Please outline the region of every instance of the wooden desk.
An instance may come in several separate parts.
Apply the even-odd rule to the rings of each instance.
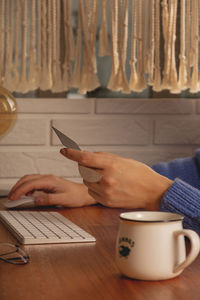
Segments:
[[[105,208],[98,206],[84,208],[64,209],[57,210],[72,221],[86,230],[96,237],[97,242],[93,244],[55,245],[34,245],[25,247],[31,258],[30,263],[24,266],[16,266],[6,263],[0,261],[0,300],[16,300],[20,299],[25,300],[61,299],[84,300],[131,299],[142,300],[140,299],[151,300],[186,300],[190,299],[195,300],[200,299],[200,257],[178,277],[170,280],[153,282],[132,280],[121,276],[115,264],[115,241],[119,222],[118,215],[125,210]],[[0,223],[0,242],[17,242]]]

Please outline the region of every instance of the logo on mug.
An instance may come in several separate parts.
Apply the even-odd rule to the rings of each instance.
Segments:
[[[126,259],[129,255],[131,250],[135,243],[135,242],[130,239],[131,238],[125,237],[120,237],[119,240],[119,253],[120,257],[125,257]]]

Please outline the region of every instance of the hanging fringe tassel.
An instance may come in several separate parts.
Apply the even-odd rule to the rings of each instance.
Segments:
[[[126,63],[126,52],[128,33],[128,2],[129,1],[125,0],[120,2],[120,6],[118,6],[118,21],[118,42],[119,62],[119,68],[118,68],[115,80],[116,80],[116,90],[121,91],[124,93],[130,93],[129,85],[127,80],[125,71]]]
[[[164,19],[165,17],[165,24],[163,28],[164,40],[164,66],[163,77],[162,88],[165,89],[170,89],[170,77],[171,67],[172,51],[171,47],[172,43],[173,25],[173,8],[171,2],[171,0],[169,0],[169,4],[168,5],[166,1],[163,1],[163,9],[165,14]]]
[[[155,0],[151,0],[151,6],[150,10],[151,14],[150,15],[150,32],[149,37],[150,39],[149,43],[150,47],[148,59],[147,65],[148,67],[148,76],[149,74],[148,80],[148,84],[152,86],[154,82],[155,64]]]
[[[169,50],[170,45],[168,44],[169,34],[169,9],[168,2],[167,0],[163,0],[161,4],[162,6],[162,24],[163,24],[162,28],[164,43],[164,67],[163,76],[162,89],[167,89],[169,86],[169,75],[170,61],[171,57],[169,56],[170,54],[170,48]]]
[[[96,18],[97,16],[97,1],[99,0],[93,0],[94,3],[92,7],[86,5],[89,3],[86,1],[80,0],[81,19],[82,29],[83,27],[84,43],[84,50],[83,67],[81,76],[81,80],[79,89],[79,93],[84,94],[88,91],[91,91],[95,89],[100,85],[98,79],[97,75],[96,62],[96,56],[94,57],[95,50],[94,35],[96,39],[96,21],[94,17],[92,18],[92,22],[90,22],[90,18],[91,14],[94,14]]]
[[[102,0],[102,18],[101,25],[99,33],[99,50],[98,55],[101,56],[107,56],[111,54],[110,46],[108,36],[107,18],[107,0]]]
[[[30,30],[30,37],[29,56],[29,65],[28,82],[28,86],[32,89],[30,90],[35,90],[37,87],[37,82],[36,77],[37,79],[36,60],[36,30],[35,26],[36,18],[36,4],[35,0],[32,0],[31,3],[31,11]],[[48,78],[48,74],[46,74],[47,79]]]
[[[141,1],[139,0],[137,7],[137,12],[138,16],[137,20],[138,36],[138,46],[137,51],[138,49],[137,58],[137,66],[138,78],[137,82],[135,86],[135,91],[137,92],[141,92],[147,87],[145,78],[144,59],[143,51],[144,43],[144,32],[143,28],[144,24],[144,18],[143,1]]]
[[[5,63],[6,67],[5,72],[5,76],[7,84],[8,89],[12,92],[13,91],[12,80],[12,73],[11,71],[13,67],[12,64],[12,55],[13,45],[12,47],[13,39],[13,15],[14,17],[13,12],[14,9],[13,4],[14,4],[13,1],[8,0],[6,3],[6,27],[5,25],[6,31],[6,48]],[[11,13],[11,18],[9,18],[9,16]]]
[[[78,23],[77,27],[76,36],[75,54],[74,70],[73,70],[71,82],[71,87],[78,88],[79,88],[81,81],[81,70],[82,52],[82,34],[81,19],[81,15],[80,4],[79,2],[78,17]]]
[[[191,5],[190,1],[186,1],[186,17],[187,15],[186,22],[186,58],[187,76],[187,88],[190,87],[191,79],[191,55],[190,51],[191,47],[191,26],[192,22],[191,15]]]
[[[193,19],[192,28],[192,39],[193,43],[192,48],[192,55],[193,53],[192,60],[192,70],[191,81],[190,92],[192,93],[196,93],[200,90],[199,79],[198,61],[199,53],[198,47],[199,41],[199,4],[198,0],[193,0],[192,3],[192,21]]]
[[[160,65],[160,7],[159,0],[156,0],[156,4],[155,11],[156,9],[155,17],[156,21],[155,36],[155,79],[153,83],[153,90],[159,92],[162,90],[161,86],[161,82]]]
[[[63,90],[67,91],[70,87],[72,83],[71,84],[72,72],[72,62],[75,58],[74,55],[75,50],[74,39],[72,29],[72,2],[73,1],[69,0],[68,1],[64,0],[63,2],[64,18],[64,27],[65,47],[64,57],[63,70],[62,82]]]
[[[21,40],[21,54],[22,52],[21,59],[21,68],[17,90],[24,93],[28,92],[29,89],[27,80],[26,75],[27,54],[27,13],[27,2],[26,0],[22,0],[22,14],[21,31],[22,35]]]
[[[37,61],[36,65],[37,79],[36,78],[38,88],[40,88],[41,76],[41,63],[42,65],[41,59],[42,61],[41,54],[41,46],[42,42],[41,37],[41,1],[37,1],[36,14],[37,12],[37,18],[36,29],[37,31],[36,40],[37,38],[36,43]]]
[[[116,90],[118,90],[118,87],[116,81],[116,77],[118,72],[119,64],[119,60],[118,41],[118,36],[119,38],[118,31],[118,0],[110,0],[110,4],[111,22],[111,33],[112,53],[112,69],[111,74],[108,85],[108,88],[115,91]]]
[[[180,4],[181,8],[180,25],[180,53],[179,57],[180,61],[179,70],[179,85],[182,90],[185,90],[187,87],[187,72],[186,53],[186,37],[185,39],[186,31],[186,5],[185,0],[181,0]]]
[[[12,91],[24,93],[35,89],[48,90],[55,92],[63,92],[75,87],[81,93],[94,90],[100,85],[98,75],[97,56],[112,56],[112,70],[105,70],[111,74],[107,85],[109,89],[126,93],[132,91],[141,92],[147,88],[147,84],[152,86],[153,90],[157,92],[167,88],[172,93],[179,93],[187,88],[192,93],[200,92],[199,65],[199,30],[200,8],[199,0],[188,1],[184,0],[131,0],[102,0],[100,9],[98,0],[76,0],[78,5],[77,16],[77,25],[74,21],[73,10],[74,0],[49,0],[39,1],[33,0],[29,2],[25,0],[0,0],[0,84]],[[130,80],[127,79],[127,58],[130,59]],[[179,56],[176,58],[177,48],[177,34],[179,34],[180,46]],[[164,51],[164,62],[161,61],[161,46]],[[180,13],[180,28],[176,28],[179,15]],[[99,24],[99,11],[101,11],[101,19]],[[180,10],[176,11],[178,3]],[[161,44],[161,37],[165,44]]]
[[[13,91],[19,91],[17,90],[19,79],[19,74],[18,70],[19,66],[19,58],[20,54],[19,43],[19,34],[20,30],[19,27],[20,21],[19,23],[20,17],[20,7],[19,0],[16,0],[16,5],[15,7],[16,11],[15,24],[14,37],[15,35],[14,47],[13,54],[14,52],[13,67],[13,79],[12,83],[13,87]],[[5,86],[7,87],[6,83]]]
[[[136,86],[137,86],[138,77],[136,67],[137,60],[136,58],[137,36],[136,38],[137,31],[137,15],[136,11],[137,9],[137,5],[136,1],[138,0],[132,0],[132,26],[131,31],[132,29],[131,35],[131,39],[132,43],[131,48],[131,56],[130,60],[131,74],[129,84],[130,89],[133,91],[134,91]]]
[[[173,16],[172,18],[173,22],[172,31],[172,40],[171,51],[172,55],[171,60],[171,70],[170,77],[171,83],[170,92],[173,93],[180,93],[180,88],[178,84],[178,77],[176,67],[176,59],[175,50],[176,32],[176,28],[177,10],[177,0],[172,0],[172,4],[171,2]]]
[[[41,4],[41,37],[42,41],[41,46],[41,58],[42,56],[41,62],[41,66],[40,89],[43,90],[48,90],[49,84],[49,82],[48,77],[46,73],[47,67],[47,61],[48,57],[47,52],[47,11],[46,6],[44,1],[42,1]]]
[[[61,30],[61,16],[60,18],[61,10],[61,2],[56,0],[54,1],[53,2],[53,27],[54,25],[53,32],[53,41],[52,39],[53,47],[53,84],[52,91],[58,93],[63,91],[62,83],[61,66],[61,52],[60,48],[61,42],[60,36]]]
[[[53,62],[52,41],[52,31],[53,33],[52,26],[53,11],[52,6],[52,0],[49,0],[47,10],[47,51],[46,56],[47,54],[47,75],[46,73],[48,84],[48,89],[51,90],[52,90],[53,86],[53,74],[52,70]]]

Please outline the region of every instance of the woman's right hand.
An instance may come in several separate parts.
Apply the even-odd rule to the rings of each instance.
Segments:
[[[79,207],[87,205],[96,204],[95,200],[88,194],[88,190],[85,185],[69,181],[60,177],[52,175],[45,175],[34,174],[30,175],[27,175],[21,178],[12,188],[8,196],[9,199],[13,201],[19,199],[23,195],[34,195],[35,205],[41,206],[52,205],[59,205],[67,207]]]

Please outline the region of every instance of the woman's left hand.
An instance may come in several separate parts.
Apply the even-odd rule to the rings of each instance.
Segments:
[[[77,162],[81,165],[93,168],[103,176],[100,181],[96,183],[91,183],[84,180],[84,184],[88,187],[88,194],[93,197],[95,201],[109,207],[113,207],[130,208],[134,209],[138,208],[142,208],[150,210],[156,210],[158,209],[163,196],[171,185],[172,181],[154,171],[146,165],[140,162],[134,160],[121,157],[113,154],[101,152],[94,153],[66,148],[60,150],[61,152],[67,158]]]

